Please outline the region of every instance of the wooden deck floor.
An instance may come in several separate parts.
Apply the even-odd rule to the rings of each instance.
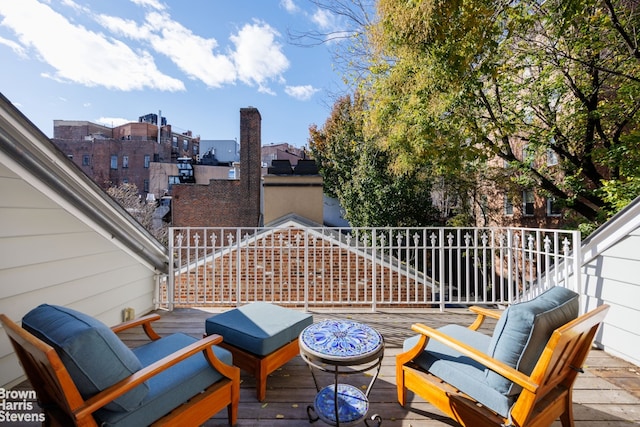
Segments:
[[[385,355],[380,375],[371,392],[369,416],[377,412],[382,418],[384,427],[429,427],[457,425],[445,417],[432,406],[418,397],[412,397],[405,409],[396,402],[395,373],[395,355],[400,352],[403,340],[411,335],[410,324],[420,322],[436,327],[451,323],[467,325],[474,319],[465,309],[444,312],[425,310],[420,312],[390,311],[373,313],[369,312],[312,311],[315,322],[327,318],[350,318],[364,322],[378,329],[385,338]],[[590,352],[586,372],[578,378],[574,391],[574,410],[577,427],[610,427],[640,425],[640,368],[597,350]],[[312,402],[316,392],[312,377],[307,366],[299,356],[269,377],[265,402],[258,402],[255,393],[255,381],[242,372],[242,379],[238,426],[261,426],[288,427],[309,425],[306,408]],[[199,337],[204,333],[204,320],[217,311],[192,309],[177,309],[172,312],[159,312],[163,319],[153,324],[160,335],[180,331]],[[345,379],[348,383],[358,386],[366,386],[371,377],[360,374]],[[227,425],[225,410],[206,423],[207,427]],[[142,336],[134,334],[122,334],[123,341],[135,346]],[[330,384],[332,377],[324,376],[320,380]],[[484,331],[492,330],[493,325],[489,322]],[[324,425],[321,420],[312,425]],[[561,426],[558,420],[553,426]]]

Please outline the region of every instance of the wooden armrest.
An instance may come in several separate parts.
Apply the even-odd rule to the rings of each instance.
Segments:
[[[126,393],[150,378],[160,373],[199,352],[204,351],[205,356],[212,365],[224,376],[233,380],[237,377],[238,383],[240,375],[239,368],[225,364],[216,357],[211,346],[221,343],[223,339],[221,335],[210,335],[174,352],[138,371],[109,387],[85,401],[84,405],[78,408],[75,412],[78,418],[83,418],[92,413]]]
[[[472,306],[468,309],[478,315],[475,320],[472,324],[467,327],[473,330],[478,330],[482,325],[486,317],[489,317],[495,319],[499,319],[502,313],[501,310],[490,309],[478,306]]]
[[[156,314],[150,314],[139,318],[124,322],[114,326],[111,328],[113,332],[118,333],[136,326],[142,326],[146,334],[151,340],[156,340],[161,338],[153,329],[150,323],[160,319],[160,315]]]
[[[413,324],[412,330],[442,343],[468,357],[480,363],[486,367],[511,381],[532,392],[537,390],[538,384],[532,381],[530,377],[498,360],[491,357],[462,342],[447,335],[437,330],[422,324]]]

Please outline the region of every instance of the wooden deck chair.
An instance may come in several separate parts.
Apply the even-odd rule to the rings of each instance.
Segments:
[[[198,426],[226,407],[231,426],[236,424],[239,399],[240,370],[232,365],[230,352],[215,346],[223,340],[221,336],[210,336],[200,340],[181,333],[172,334],[162,338],[152,329],[151,322],[161,317],[157,315],[151,315],[110,328],[91,317],[64,307],[41,305],[27,314],[22,320],[22,328],[2,313],[0,318],[45,415],[45,425],[64,426],[117,426],[170,425]],[[126,347],[115,333],[136,326],[142,326],[151,341],[132,350]]]
[[[511,426],[526,427],[549,426],[559,418],[564,427],[573,427],[572,388],[591,347],[597,330],[610,307],[603,305],[577,318],[578,295],[563,288],[555,287],[531,301],[510,306],[503,313],[478,307],[469,308],[477,314],[476,321],[467,328],[459,325],[448,325],[437,330],[422,324],[413,324],[412,329],[420,335],[405,340],[404,351],[396,357],[396,373],[398,402],[405,407],[408,389],[431,403],[461,425],[470,427],[493,426]],[[498,319],[492,338],[477,331],[487,316]]]

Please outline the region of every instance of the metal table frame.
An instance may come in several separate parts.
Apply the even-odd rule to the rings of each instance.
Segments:
[[[334,384],[324,388],[333,387],[334,399],[335,422],[319,415],[314,405],[309,405],[306,410],[311,424],[321,418],[324,422],[339,427],[354,424],[364,419],[365,424],[369,426],[365,412],[361,418],[344,423],[340,421],[339,412],[339,401],[338,396],[340,387],[351,387],[355,391],[362,393],[356,387],[339,383],[339,376],[357,374],[375,370],[364,395],[368,409],[368,398],[372,388],[378,377],[381,368],[384,351],[384,340],[381,334],[371,326],[358,322],[347,320],[328,320],[308,326],[300,335],[300,353],[302,358],[308,365],[311,372],[318,395],[323,392],[316,377],[315,370],[334,374]],[[379,337],[379,344],[364,353],[356,353],[348,355],[338,355],[312,349],[303,339],[305,332],[311,328],[320,328],[325,325],[342,326],[347,325],[359,327]],[[377,422],[378,427],[381,423],[381,417],[375,413],[370,419]]]

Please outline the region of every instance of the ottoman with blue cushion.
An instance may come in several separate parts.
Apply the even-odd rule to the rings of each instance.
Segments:
[[[298,338],[302,330],[313,323],[312,315],[291,309],[268,303],[260,302],[255,302],[212,316],[205,321],[205,328],[207,335],[218,334],[222,336],[224,341],[220,345],[230,351],[233,355],[233,364],[250,373],[256,378],[257,397],[259,401],[263,401],[266,395],[266,380],[268,375],[299,354]]]

